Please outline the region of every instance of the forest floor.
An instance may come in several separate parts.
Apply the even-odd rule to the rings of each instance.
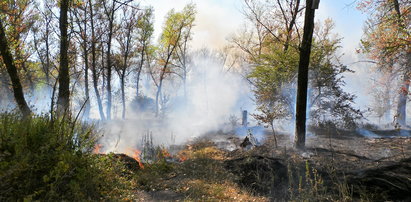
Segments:
[[[307,147],[305,151],[293,150],[289,135],[277,134],[278,147],[275,147],[273,135],[267,135],[265,140],[261,145],[247,150],[239,146],[243,139],[232,134],[222,133],[209,134],[204,137],[198,138],[174,150],[172,155],[165,154],[166,160],[144,165],[143,169],[138,169],[135,174],[136,189],[130,199],[140,201],[266,201],[287,200],[298,201],[304,199],[310,199],[314,201],[350,201],[355,200],[378,201],[382,200],[405,201],[411,200],[411,138],[396,135],[395,131],[373,131],[377,133],[390,135],[368,138],[360,136],[357,132],[339,131],[316,131],[317,136],[307,136]]]

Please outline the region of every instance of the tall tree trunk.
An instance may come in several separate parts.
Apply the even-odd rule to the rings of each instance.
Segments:
[[[59,21],[60,35],[61,39],[60,40],[60,63],[58,79],[59,83],[59,88],[57,104],[57,110],[60,116],[61,115],[69,110],[70,95],[70,91],[69,87],[70,83],[69,73],[68,52],[68,31],[67,33],[68,25],[68,18],[69,0],[61,0],[60,5],[60,17]]]
[[[112,37],[113,33],[114,9],[114,5],[112,6],[111,17],[109,20],[109,29],[107,45],[107,56],[106,54],[107,60],[107,105],[106,112],[107,120],[111,120],[112,101],[111,82],[112,73],[111,54]],[[113,5],[114,3],[114,1],[113,0]]]
[[[18,61],[19,65],[17,66],[19,66],[23,69],[25,73],[25,77],[28,82],[29,88],[31,93],[34,93],[35,86],[33,76],[31,72],[27,67],[26,64],[26,60],[27,60],[23,54],[22,55],[22,51],[20,45],[16,48],[15,54],[16,58],[15,56],[16,61]],[[20,37],[16,38],[17,41],[20,41]]]
[[[105,116],[104,114],[102,101],[98,88],[98,80],[96,62],[97,59],[96,54],[96,40],[95,31],[94,22],[93,5],[91,0],[89,0],[90,18],[92,39],[91,42],[92,65],[92,67],[93,87],[95,92],[98,105],[99,112],[101,120],[105,120]]]
[[[406,126],[406,109],[408,94],[409,94],[410,78],[411,60],[411,54],[409,51],[406,55],[407,59],[406,66],[404,72],[403,79],[402,83],[398,100],[397,111],[397,119],[398,123],[402,126]]]
[[[302,45],[300,49],[300,54],[298,74],[298,87],[297,92],[296,115],[296,120],[295,143],[295,147],[299,149],[305,149],[306,122],[307,102],[308,76],[308,70],[310,58],[312,38],[313,34],[314,24],[315,9],[313,9],[313,0],[306,0],[306,4],[304,26],[304,30],[302,42]]]
[[[0,50],[3,61],[5,63],[8,74],[12,83],[14,98],[17,104],[19,109],[22,113],[24,117],[28,117],[31,113],[31,111],[24,97],[23,87],[22,87],[19,76],[18,75],[17,69],[14,63],[12,54],[10,52],[6,36],[2,21],[0,20]]]
[[[45,41],[46,45],[46,67],[45,69],[46,81],[48,85],[51,85],[50,78],[50,63],[51,65],[50,58],[50,53],[49,36],[49,28],[50,24],[48,21],[46,24],[46,37]]]
[[[84,114],[84,118],[87,119],[89,118],[90,110],[91,106],[90,101],[89,82],[89,77],[88,70],[89,72],[88,56],[87,45],[87,41],[84,41],[83,48],[84,48],[84,52],[85,72],[85,78],[84,82],[85,88],[85,95],[86,101]]]
[[[141,57],[139,66],[137,70],[137,74],[136,89],[136,95],[138,99],[139,93],[139,84],[141,73],[144,63],[145,51],[146,46],[144,43],[142,49],[141,53]]]
[[[405,66],[406,66],[403,72],[403,80],[400,91],[398,99],[397,111],[396,115],[398,124],[405,126],[406,124],[406,107],[408,95],[409,90],[410,82],[411,64],[411,53],[408,49],[408,51],[406,54],[406,62]],[[406,26],[404,22],[401,17],[401,12],[400,5],[398,1],[399,0],[393,0],[394,8],[397,14],[398,21],[398,25],[400,29],[406,29]],[[408,47],[409,48],[410,44]]]
[[[111,61],[110,57],[111,57],[110,51],[111,53],[111,43],[107,48],[107,79],[106,77],[107,84],[106,88],[107,92],[107,106],[106,110],[107,120],[111,120],[112,99],[111,86],[111,80],[112,72]],[[111,38],[110,36],[109,38]]]
[[[125,97],[125,72],[123,72],[123,75],[122,73],[120,81],[121,83],[121,90],[122,106],[122,119],[125,119],[126,110]]]

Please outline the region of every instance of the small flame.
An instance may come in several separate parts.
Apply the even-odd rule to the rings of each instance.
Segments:
[[[131,148],[132,149],[129,149],[128,153],[131,153],[132,158],[133,158],[139,163],[139,167],[143,169],[144,169],[144,166],[142,162],[141,161],[140,156],[141,152],[140,150]]]
[[[183,162],[187,160],[188,158],[187,153],[183,151],[180,151],[177,156],[177,157],[179,161],[179,162]]]
[[[102,153],[101,150],[103,147],[103,145],[101,144],[97,144],[94,146],[93,153],[96,154],[101,154]]]
[[[186,161],[188,158],[185,156],[180,156],[179,161],[182,162]]]
[[[162,149],[161,151],[162,157],[167,158],[171,158],[172,156],[166,149]]]

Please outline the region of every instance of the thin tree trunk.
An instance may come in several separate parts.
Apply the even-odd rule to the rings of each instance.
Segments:
[[[62,0],[60,3],[60,17],[59,21],[60,35],[61,39],[60,40],[60,65],[58,78],[59,84],[59,90],[57,104],[57,110],[59,115],[61,115],[69,110],[70,95],[70,91],[69,87],[70,83],[69,73],[68,54],[68,34],[67,30],[68,26],[68,17],[67,17],[69,5],[69,0]]]
[[[121,76],[121,90],[122,106],[123,109],[122,114],[122,119],[125,119],[126,110],[125,97],[125,72],[123,72],[123,74]]]
[[[295,147],[299,149],[305,149],[306,122],[307,102],[308,76],[308,70],[310,59],[311,47],[314,25],[315,8],[312,10],[313,0],[306,0],[306,4],[304,26],[304,30],[302,42],[302,46],[300,49],[300,54],[298,74],[298,87],[297,92],[296,115],[296,120],[295,143]]]
[[[19,109],[22,113],[24,117],[28,117],[31,113],[31,111],[24,97],[23,87],[22,87],[19,76],[18,75],[17,69],[14,63],[13,57],[9,49],[9,48],[5,32],[2,22],[0,18],[0,50],[3,61],[5,63],[8,74],[12,83],[14,98],[17,104]]]
[[[45,67],[46,80],[47,84],[50,84],[51,86],[50,79],[50,53],[49,36],[49,22],[47,22],[46,25],[46,41],[45,39],[46,47],[46,69]]]
[[[278,146],[277,140],[274,128],[274,125],[272,121],[271,121],[270,125],[272,130],[274,139],[275,147],[276,149]]]
[[[114,11],[114,6],[115,5],[113,5],[110,16],[112,17],[109,20],[109,29],[107,45],[107,51],[106,55],[107,59],[107,105],[106,112],[107,120],[111,120],[112,101],[111,82],[112,73],[111,54],[111,48],[113,31]],[[113,3],[114,4],[114,0]]]
[[[284,52],[288,52],[287,51],[289,47],[290,41],[292,37],[292,34],[293,28],[295,24],[299,10],[300,0],[297,0],[293,11],[292,12],[292,18],[290,22],[289,27],[287,27],[287,33],[286,40],[284,46]]]
[[[158,117],[159,113],[159,98],[161,93],[163,80],[161,79],[159,83],[159,85],[157,89],[156,95],[156,99],[155,101],[156,105],[155,112],[156,117]]]
[[[87,43],[86,39],[84,39],[83,46],[84,55],[85,69],[85,79],[84,83],[85,87],[85,93],[86,101],[84,114],[84,118],[87,119],[89,118],[90,110],[91,107],[90,102],[89,82],[89,77],[88,70],[89,72],[88,56]],[[85,24],[85,33],[86,31],[86,22]]]
[[[92,67],[93,87],[96,95],[98,106],[98,107],[101,120],[105,120],[105,116],[104,114],[102,101],[98,88],[98,80],[96,64],[96,59],[97,61],[96,54],[96,41],[94,23],[94,17],[92,4],[91,0],[89,0],[90,8],[91,29],[92,39],[91,43],[92,63]]]
[[[139,67],[137,71],[137,75],[136,88],[136,95],[138,98],[139,94],[139,84],[141,72],[144,64],[145,48],[146,48],[144,43],[142,49],[141,53],[141,57]]]
[[[156,95],[156,117],[158,117],[159,113],[159,98],[161,94],[162,86],[164,78],[166,73],[167,67],[169,64],[172,56],[174,52],[177,47],[177,44],[173,45],[169,44],[167,48],[167,57],[165,61],[164,65],[160,74],[159,83]],[[180,39],[182,33],[181,29],[183,25],[182,24],[179,30],[180,30],[177,37],[176,41],[178,42]]]

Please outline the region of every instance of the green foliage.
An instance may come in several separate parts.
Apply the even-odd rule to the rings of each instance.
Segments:
[[[361,112],[353,107],[355,96],[343,91],[342,87],[344,83],[342,74],[346,72],[353,72],[339,62],[339,58],[336,54],[339,47],[340,39],[331,34],[333,24],[331,20],[326,20],[324,25],[319,25],[315,32],[310,62],[309,83],[309,107],[311,123],[316,124],[330,120],[335,121],[340,127],[354,127],[356,120],[362,118]],[[255,117],[262,122],[270,125],[274,120],[292,117],[294,110],[295,87],[299,57],[299,50],[295,48],[291,48],[285,51],[281,48],[283,43],[274,41],[270,43],[264,42],[263,52],[249,62],[256,64],[248,76],[254,87],[254,91],[259,112]],[[298,45],[291,43],[292,47]],[[297,43],[293,39],[292,43]]]
[[[92,127],[76,124],[66,119],[62,119],[50,121],[48,117],[41,116],[23,119],[13,114],[1,114],[0,119],[0,201],[17,200],[44,200],[53,201],[60,200],[75,201],[94,200],[112,197],[120,194],[120,190],[124,190],[126,185],[116,173],[121,167],[107,157],[91,154],[96,139]]]
[[[183,11],[179,12],[175,12],[174,8],[167,14],[166,19],[161,37],[160,42],[161,43],[167,45],[177,46],[177,45],[184,36],[182,35],[186,34],[190,34],[189,29],[193,24],[195,19],[196,10],[195,9],[195,5],[193,4],[188,4],[188,5],[184,7]]]
[[[324,23],[324,25],[319,25],[320,28],[316,30],[316,37],[313,43],[312,52],[310,62],[310,67],[309,84],[310,82],[309,99],[310,114],[311,124],[317,125],[323,122],[332,121],[339,127],[348,128],[352,128],[356,127],[356,121],[362,118],[362,112],[352,106],[354,103],[355,96],[346,92],[341,88],[346,84],[344,83],[342,73],[353,72],[344,65],[340,63],[340,58],[336,53],[340,46],[339,46],[341,39],[331,35],[334,24],[331,20],[327,19]]]
[[[150,40],[154,32],[153,20],[154,16],[154,10],[152,7],[148,7],[150,8],[147,8],[140,18],[139,18],[136,26],[139,30],[138,34],[139,33],[138,39],[141,43],[145,43],[147,46],[150,42]]]

